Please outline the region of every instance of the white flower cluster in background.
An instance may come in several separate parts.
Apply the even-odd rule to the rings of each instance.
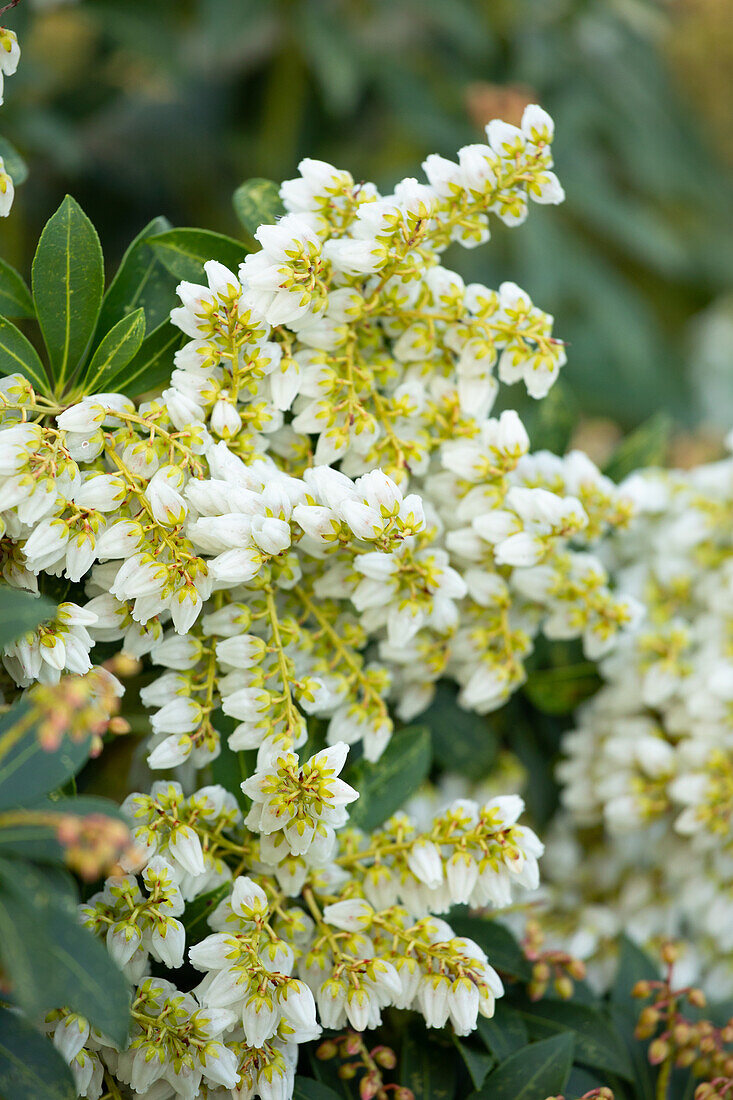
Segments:
[[[367,762],[379,760],[398,720],[408,721],[428,707],[440,677],[458,683],[462,707],[484,713],[499,707],[522,683],[535,636],[581,640],[589,658],[607,654],[638,617],[637,602],[614,591],[592,545],[631,519],[634,503],[582,455],[529,454],[529,438],[515,410],[490,415],[499,386],[522,381],[535,399],[547,394],[564,361],[563,343],[552,335],[552,321],[515,284],[467,286],[439,260],[451,241],[470,248],[488,239],[490,213],[512,226],[525,219],[529,201],[556,203],[564,196],[551,167],[551,118],[532,105],[519,128],[493,121],[485,143],[463,148],[456,162],[429,156],[425,184],[406,178],[387,196],[322,162],[303,161],[299,178],[282,185],[286,216],[255,234],[260,247],[235,274],[213,260],[205,265],[207,286],[182,283],[172,319],[188,339],[176,354],[169,387],[138,404],[117,393],[91,393],[67,407],[39,395],[20,374],[0,380],[0,571],[9,585],[36,592],[41,575],[64,579],[70,595],[53,617],[3,651],[4,668],[20,688],[90,669],[97,643],[149,661],[155,672],[140,693],[150,714],[149,767],[177,772],[187,787],[163,780],[124,802],[144,864],[110,880],[82,909],[82,920],[103,939],[134,987],[132,1042],[121,1053],[61,1007],[50,1024],[83,1096],[98,1100],[104,1068],[136,1096],[288,1099],[299,1044],[326,1027],[376,1027],[387,1004],[418,1010],[429,1025],[469,1033],[503,989],[479,946],[455,936],[441,916],[455,903],[507,908],[517,888],[536,889],[541,843],[518,819],[523,803],[514,796],[455,802],[421,830],[403,813],[369,836],[349,827],[349,810],[360,793],[341,777],[350,746],[360,742]],[[195,776],[221,755],[223,738],[242,764],[244,818],[232,794]],[[186,944],[183,905],[211,890],[222,894],[208,937]],[[190,993],[150,974],[152,964],[173,972],[187,959],[204,977]]]
[[[16,72],[20,56],[20,49],[15,33],[7,28],[0,27],[0,107],[4,101],[4,81],[6,76],[12,75]],[[5,164],[4,159],[0,155],[0,218],[8,215],[13,203],[15,190],[13,180]]]
[[[600,664],[606,685],[579,712],[577,728],[563,737],[564,758],[558,769],[566,817],[558,826],[557,844],[548,838],[548,869],[558,891],[559,926],[575,927],[574,950],[602,962],[604,944],[623,927],[644,943],[660,935],[684,935],[697,946],[689,966],[704,976],[712,996],[728,998],[733,990],[733,593],[733,457],[686,471],[652,471],[634,474],[621,488],[636,502],[636,517],[626,532],[611,536],[603,554],[620,588],[635,595],[647,607],[643,619]],[[601,824],[605,839],[588,839]]]

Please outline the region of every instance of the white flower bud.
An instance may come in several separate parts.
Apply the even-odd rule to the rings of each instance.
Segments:
[[[432,842],[425,840],[418,840],[410,849],[407,855],[407,865],[417,878],[431,889],[437,889],[443,882],[443,870],[441,854],[437,846]]]
[[[341,901],[326,906],[323,912],[324,920],[334,927],[347,931],[367,930],[370,926],[374,912],[371,906],[364,900],[355,898]]]

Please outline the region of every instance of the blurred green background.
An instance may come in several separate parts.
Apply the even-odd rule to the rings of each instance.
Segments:
[[[482,125],[496,114],[517,122],[526,101],[540,101],[557,119],[556,163],[568,197],[561,209],[535,208],[524,227],[508,232],[496,223],[490,247],[449,256],[465,277],[490,283],[513,278],[556,317],[558,333],[571,343],[564,377],[589,425],[591,452],[662,408],[674,414],[681,434],[696,425],[696,437],[677,440],[680,460],[697,457],[733,419],[733,9],[731,0],[295,0],[79,0],[75,3],[23,0],[3,21],[18,32],[23,52],[19,73],[7,81],[0,128],[29,164],[12,216],[0,224],[0,253],[27,273],[38,231],[66,190],[75,195],[95,222],[113,264],[133,235],[156,213],[175,222],[237,233],[230,193],[248,176],[287,178],[304,154],[327,159],[387,189],[403,175],[416,173],[430,150],[451,156],[459,145],[481,139]]]

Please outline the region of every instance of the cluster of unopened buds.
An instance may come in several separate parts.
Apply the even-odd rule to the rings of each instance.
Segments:
[[[717,1077],[708,1082],[704,1082],[697,1086],[694,1096],[696,1100],[727,1100],[733,1091],[733,1076],[727,1076],[723,1077]]]
[[[709,1020],[699,1018],[699,1012],[692,1019],[685,1015],[685,1003],[694,1010],[704,1008],[707,1002],[702,989],[688,986],[676,988],[673,982],[673,969],[678,956],[676,945],[668,941],[661,949],[666,972],[662,980],[645,980],[637,982],[632,992],[634,997],[651,1001],[641,1011],[635,1033],[638,1039],[650,1040],[648,1055],[650,1063],[661,1067],[660,1074],[668,1074],[672,1066],[684,1068],[691,1067],[695,1077],[706,1079],[695,1095],[712,1099],[716,1095],[725,1094],[725,1089],[710,1086],[733,1077],[733,1018],[721,1027],[717,1027]]]
[[[551,168],[552,120],[530,105],[519,128],[492,121],[485,142],[463,148],[455,162],[433,155],[425,163],[428,184],[405,179],[387,197],[330,165],[308,160],[280,192],[287,214],[255,235],[260,246],[235,273],[212,260],[204,266],[208,285],[181,284],[172,320],[188,338],[173,363],[169,388],[137,404],[125,395],[74,390],[69,401],[41,394],[20,374],[0,380],[0,569],[5,582],[36,593],[47,574],[68,581],[68,597],[49,619],[4,649],[3,666],[20,689],[91,675],[95,644],[119,647],[124,662],[148,661],[156,672],[139,693],[150,715],[149,767],[179,772],[124,802],[137,850],[82,908],[81,919],[106,945],[132,984],[133,1032],[124,1052],[62,1009],[49,1023],[83,1096],[98,1100],[104,1073],[150,1100],[198,1096],[288,1100],[299,1047],[329,1029],[373,1030],[387,1005],[418,1011],[429,1025],[468,1035],[504,990],[489,958],[441,917],[456,903],[500,910],[537,884],[541,841],[520,821],[521,798],[457,799],[421,829],[401,812],[369,834],[350,826],[349,809],[360,793],[341,777],[351,745],[360,742],[367,762],[378,761],[395,729],[427,708],[441,677],[458,684],[460,706],[483,713],[497,708],[521,685],[535,636],[580,640],[589,658],[609,652],[638,615],[636,601],[615,590],[591,548],[611,528],[629,523],[633,503],[581,453],[530,455],[528,435],[514,410],[490,416],[499,385],[522,381],[535,399],[546,395],[566,357],[549,318],[517,285],[467,285],[439,262],[451,241],[470,248],[488,239],[490,213],[512,226],[525,219],[529,202],[559,203],[563,192]],[[219,757],[224,739],[242,763],[243,813],[234,794],[195,775]],[[185,943],[184,904],[212,892],[217,900],[205,939]],[[150,973],[152,962],[171,973],[188,961],[203,977],[188,993]]]
[[[639,1015],[635,1036],[644,1040],[653,1040],[649,1044],[649,1062],[656,1066],[667,1064],[683,1067],[692,1066],[695,1076],[707,1078],[733,1077],[733,1051],[729,1048],[733,1040],[733,1018],[722,1027],[716,1027],[708,1020],[688,1019],[685,1013],[685,1002],[695,1009],[703,1009],[708,1002],[702,990],[692,985],[677,989],[671,979],[678,955],[676,944],[666,943],[660,951],[667,970],[664,979],[637,981],[632,992],[634,997],[650,1001]]]
[[[108,733],[119,734],[129,730],[128,722],[116,713],[123,691],[122,686],[115,676],[100,666],[83,675],[68,675],[52,686],[37,682],[28,691],[26,697],[30,705],[26,719],[27,724],[33,727],[44,751],[56,751],[65,737],[73,741],[81,741],[91,738],[90,756],[101,752],[103,735]]]
[[[20,56],[20,50],[15,32],[7,28],[0,27],[0,107],[3,103],[4,87],[4,77],[12,75],[16,72]],[[0,156],[0,217],[8,216],[12,206],[14,197],[14,186],[12,178],[7,170],[2,156]]]
[[[608,1086],[601,1086],[585,1092],[578,1100],[614,1100],[614,1093]],[[566,1100],[562,1094],[557,1096],[547,1097],[546,1100]]]
[[[528,986],[528,994],[531,1000],[539,1000],[544,996],[551,984],[556,994],[562,999],[566,1000],[572,997],[574,989],[574,981],[582,981],[586,975],[586,968],[584,963],[563,950],[544,947],[544,934],[538,921],[531,919],[527,921],[522,945],[525,956],[532,963],[532,976]]]
[[[63,849],[66,864],[84,880],[95,882],[106,869],[115,865],[130,849],[130,835],[127,826],[122,822],[101,814],[91,814],[79,815],[69,814],[60,816],[57,827],[57,838]]]
[[[319,1060],[326,1061],[338,1058],[340,1062],[337,1072],[340,1079],[347,1081],[358,1078],[358,1087],[360,1100],[388,1100],[391,1092],[393,1100],[415,1100],[412,1090],[403,1085],[391,1082],[385,1083],[383,1079],[383,1070],[393,1071],[397,1064],[397,1056],[392,1048],[380,1044],[369,1049],[360,1033],[349,1031],[344,1034],[326,1040],[316,1049],[316,1056]]]

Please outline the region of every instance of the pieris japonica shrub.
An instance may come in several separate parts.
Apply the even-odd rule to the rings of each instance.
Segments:
[[[332,1083],[362,1097],[501,1095],[537,1100],[565,1088],[577,1054],[576,1095],[608,1095],[588,1071],[634,1080],[623,1038],[584,986],[579,1004],[529,1008],[554,974],[556,998],[568,998],[584,968],[567,950],[543,948],[541,931],[531,924],[522,949],[495,916],[533,903],[543,848],[514,790],[470,790],[431,809],[407,803],[431,768],[430,735],[420,722],[446,687],[456,698],[455,714],[490,715],[524,686],[537,643],[572,642],[610,678],[645,677],[639,695],[620,685],[624,706],[658,706],[680,690],[690,708],[708,706],[707,681],[696,680],[696,695],[677,685],[685,645],[724,648],[723,635],[683,644],[648,602],[647,578],[626,567],[672,494],[682,523],[690,489],[645,479],[619,487],[582,453],[535,452],[512,402],[513,386],[540,400],[552,389],[566,356],[551,319],[514,283],[467,285],[440,261],[448,246],[484,246],[494,220],[518,227],[532,204],[556,204],[564,197],[551,158],[553,122],[539,106],[529,106],[519,128],[494,120],[483,142],[424,162],[425,182],[405,178],[386,196],[329,164],[306,159],[279,189],[261,180],[242,186],[235,199],[247,242],[154,219],[133,242],[105,293],[103,258],[94,227],[69,197],[41,233],[29,290],[17,272],[4,273],[0,338],[0,558],[7,621],[0,637],[5,705],[0,734],[0,779],[18,808],[0,818],[0,954],[10,1007],[0,1013],[0,1036],[22,1048],[35,1076],[0,1052],[13,1100],[53,1083],[57,1096],[289,1100],[291,1094],[328,1100]],[[140,790],[118,779],[120,809],[70,802],[74,779],[91,751],[104,757],[131,725],[144,736],[148,783]],[[623,786],[655,756],[636,733],[608,797],[594,780],[575,798],[568,766],[568,808],[642,821],[661,788],[657,771],[644,792]],[[670,803],[703,803],[715,748],[668,785]],[[26,744],[65,761],[38,787],[13,783]],[[90,881],[69,933],[70,894],[62,862]],[[717,552],[703,534],[685,537],[700,572]],[[602,730],[610,687],[589,705]],[[613,582],[594,546],[615,547]],[[600,1058],[586,1035],[591,1023],[606,1038]],[[603,745],[581,756],[600,768]],[[456,1073],[440,1094],[429,1081]],[[694,598],[716,601],[710,586]],[[716,493],[704,475],[698,491]]]

